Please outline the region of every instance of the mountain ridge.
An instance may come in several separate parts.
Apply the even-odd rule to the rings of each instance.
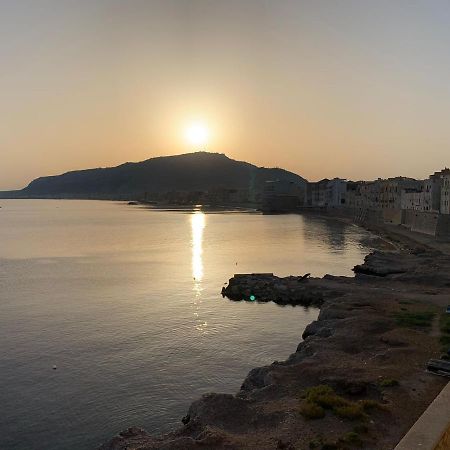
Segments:
[[[0,198],[111,198],[135,198],[150,195],[159,195],[166,192],[181,191],[191,192],[198,191],[208,191],[216,189],[246,189],[261,192],[265,181],[282,180],[302,184],[307,181],[300,176],[284,169],[259,167],[248,162],[231,159],[222,153],[196,152],[185,154],[150,158],[140,162],[126,162],[116,166],[85,169],[70,171],[57,175],[38,177],[21,190],[0,192]]]

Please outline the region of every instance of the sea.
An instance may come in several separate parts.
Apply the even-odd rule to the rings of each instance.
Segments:
[[[221,297],[221,289],[235,273],[270,272],[282,276],[310,273],[314,276],[329,274],[352,276],[352,266],[360,263],[371,250],[369,233],[363,229],[334,220],[302,215],[266,215],[246,210],[208,210],[199,205],[189,209],[158,209],[121,202],[64,200],[0,200],[0,450],[93,450],[128,426],[138,426],[158,435],[179,426],[191,402],[210,392],[236,393],[250,369],[286,358],[295,351],[306,325],[317,318],[318,309],[253,302],[234,302]]]

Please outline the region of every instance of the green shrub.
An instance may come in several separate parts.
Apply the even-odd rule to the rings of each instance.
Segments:
[[[358,402],[362,407],[364,411],[369,411],[375,409],[383,409],[383,405],[380,403],[374,400],[368,399],[363,399]]]
[[[334,394],[334,389],[327,385],[318,385],[306,389],[305,393],[305,397],[308,401],[313,402],[317,401],[317,399],[323,396],[328,395]]]
[[[354,420],[363,418],[365,415],[363,407],[361,404],[353,403],[348,405],[335,407],[333,411],[339,417],[345,419]]]
[[[366,411],[370,411],[376,408],[380,409],[384,409],[383,404],[371,399],[365,399],[355,402],[348,400],[343,397],[336,394],[332,387],[325,385],[318,385],[306,389],[302,397],[303,401],[300,407],[300,414],[307,419],[319,419],[324,417],[326,413],[326,409],[332,409],[333,413],[338,417],[351,420],[359,419],[366,417]],[[383,380],[389,386],[395,385],[396,380]]]
[[[339,447],[337,443],[333,442],[327,442],[322,445],[321,450],[339,450]]]
[[[319,405],[307,401],[302,404],[300,408],[300,414],[306,419],[320,419],[324,417],[325,417],[325,410]]]
[[[342,397],[337,395],[331,387],[326,385],[319,385],[307,389],[306,392],[305,398],[310,402],[316,403],[324,408],[329,409],[339,406],[344,406],[350,403],[346,399]]]
[[[400,326],[408,327],[412,327],[429,328],[434,317],[435,313],[431,311],[426,311],[424,312],[400,312],[395,314],[396,323]]]
[[[441,331],[446,334],[450,334],[450,314],[444,314],[441,316],[440,325]]]
[[[362,440],[360,436],[357,432],[352,431],[344,435],[341,439],[342,442],[358,445],[358,446],[362,445]]]
[[[382,379],[379,383],[380,387],[391,387],[396,386],[400,383],[397,380],[388,378],[384,378],[386,379]]]

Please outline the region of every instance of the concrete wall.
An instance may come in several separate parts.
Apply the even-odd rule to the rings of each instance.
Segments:
[[[394,450],[448,450],[450,442],[450,383],[448,383],[404,437],[395,448]]]
[[[429,235],[435,236],[437,228],[440,215],[435,213],[422,212],[418,211],[404,210],[402,224],[409,228],[413,231]]]
[[[436,229],[436,237],[438,240],[442,240],[449,241],[450,239],[450,215],[442,215],[442,213],[439,217],[438,223]]]
[[[386,208],[382,210],[382,216],[385,223],[389,223],[398,225],[402,223],[402,210],[399,208]]]

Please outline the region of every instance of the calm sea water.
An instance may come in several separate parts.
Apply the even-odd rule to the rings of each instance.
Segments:
[[[269,216],[254,214],[157,211],[111,202],[40,200],[1,200],[0,216],[0,449],[5,450],[75,450],[92,449],[129,425],[138,425],[156,433],[179,424],[191,401],[210,391],[235,393],[251,368],[284,359],[295,350],[305,326],[317,317],[318,310],[255,303],[231,302],[220,296],[221,286],[236,272],[273,272],[280,275],[305,273],[351,275],[350,269],[371,250],[363,244],[369,235],[364,230],[336,222],[293,215]]]

